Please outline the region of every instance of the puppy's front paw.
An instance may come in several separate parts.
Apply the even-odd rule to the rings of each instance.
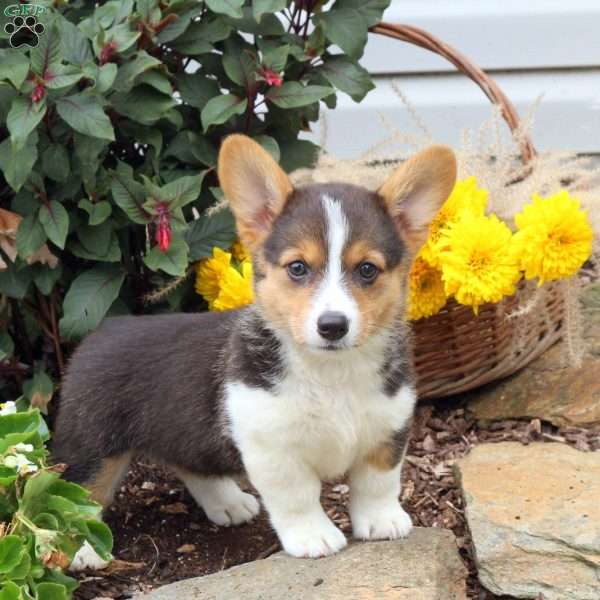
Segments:
[[[106,568],[109,563],[100,557],[89,543],[86,540],[84,543],[75,555],[68,569],[70,572],[77,572],[90,569],[91,570],[100,570]]]
[[[316,558],[326,556],[337,552],[347,545],[347,541],[343,533],[326,517],[315,522],[311,520],[303,521],[299,524],[290,526],[283,531],[278,532],[284,550],[292,556],[300,558]]]
[[[365,540],[395,539],[407,536],[410,532],[412,528],[412,523],[409,515],[405,512],[397,501],[383,506],[376,504],[359,507],[351,511],[351,515],[354,537]]]
[[[205,512],[208,518],[214,523],[221,526],[229,526],[242,524],[252,520],[260,511],[260,505],[257,499],[253,495],[243,492],[238,489],[236,493],[230,494],[226,497],[221,498],[222,503],[212,505],[207,503],[203,506]]]

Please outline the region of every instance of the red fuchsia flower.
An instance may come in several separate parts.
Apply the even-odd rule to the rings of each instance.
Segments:
[[[169,218],[169,211],[168,206],[162,204],[157,205],[158,219],[155,238],[161,252],[167,252],[170,246],[172,235],[172,231]]]
[[[111,41],[102,48],[99,59],[99,62],[101,66],[109,62],[112,56],[117,48],[117,44],[115,41]]]
[[[32,102],[37,103],[41,101],[45,96],[46,95],[46,91],[45,87],[43,83],[38,83],[35,87],[31,95],[31,98]]]
[[[259,72],[260,76],[264,79],[266,83],[270,86],[280,87],[283,82],[283,78],[276,72],[268,68],[263,66]]]

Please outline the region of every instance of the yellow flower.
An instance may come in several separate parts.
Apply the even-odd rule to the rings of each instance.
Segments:
[[[231,248],[231,252],[233,256],[237,261],[242,262],[246,260],[250,259],[250,255],[246,249],[239,240],[233,244]]]
[[[209,308],[212,308],[212,304],[218,296],[220,289],[220,281],[224,274],[230,267],[232,255],[224,251],[217,247],[213,247],[213,257],[205,259],[197,263],[196,268],[196,276],[195,289],[198,294],[202,295],[209,304]]]
[[[494,215],[488,217],[467,212],[462,215],[459,221],[443,232],[440,242],[445,246],[439,257],[446,293],[454,296],[459,303],[472,306],[476,315],[480,304],[488,302],[498,302],[506,295],[515,293],[515,285],[521,276],[511,246],[512,233],[508,227]]]
[[[433,266],[438,266],[438,253],[444,249],[440,245],[440,241],[444,233],[466,212],[480,216],[484,215],[488,200],[488,190],[477,187],[477,181],[474,176],[461,181],[457,181],[450,195],[431,223],[429,229],[429,238],[422,250],[422,257]]]
[[[546,199],[533,195],[533,203],[525,206],[522,213],[515,215],[515,220],[518,230],[514,237],[514,251],[520,268],[524,271],[527,279],[539,278],[538,284],[574,275],[591,255],[593,233],[587,217],[587,211],[581,210],[579,201],[571,196],[564,190]]]
[[[414,262],[409,277],[409,297],[407,315],[410,320],[417,320],[424,317],[428,317],[438,313],[445,304],[447,300],[441,271],[435,267],[433,267],[418,254]]]
[[[252,263],[249,261],[244,261],[241,265],[241,272],[235,268],[230,266],[223,274],[220,280],[220,288],[219,293],[212,305],[212,310],[221,311],[238,308],[246,305],[252,303],[254,298],[252,284]]]

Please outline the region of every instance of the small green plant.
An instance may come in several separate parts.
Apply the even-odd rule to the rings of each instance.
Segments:
[[[110,314],[206,309],[203,299],[193,291],[189,265],[211,254],[213,246],[228,248],[236,237],[233,219],[228,210],[206,211],[222,198],[215,171],[218,148],[224,136],[239,131],[256,138],[288,171],[313,163],[318,147],[299,135],[319,118],[320,102],[335,108],[337,92],[344,92],[359,102],[374,86],[367,71],[358,64],[366,43],[368,28],[378,21],[390,0],[113,0],[100,2],[37,0],[37,19],[43,24],[37,47],[11,47],[11,40],[0,25],[0,382],[0,398],[13,399],[22,392],[36,406],[44,408],[53,391],[47,372],[55,379],[74,343]],[[148,297],[161,300],[149,306]]]
[[[101,557],[109,559],[112,548],[112,536],[107,526],[98,520],[102,507],[89,499],[89,493],[79,486],[61,479],[60,466],[50,467],[46,464],[48,455],[45,445],[49,435],[46,423],[37,409],[16,412],[20,403],[6,402],[0,409],[0,596],[1,600],[68,600],[78,582],[62,573],[86,539]]]

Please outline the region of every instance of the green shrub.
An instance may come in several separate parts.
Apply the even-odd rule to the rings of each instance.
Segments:
[[[75,580],[63,574],[63,570],[86,539],[103,558],[109,558],[112,547],[112,536],[107,526],[98,520],[101,507],[88,499],[88,492],[79,486],[60,479],[60,467],[47,467],[47,451],[44,446],[48,438],[48,428],[38,410],[31,409],[24,412],[16,412],[16,404],[11,402],[2,406],[0,413],[0,596],[3,600],[24,600],[32,598],[39,600],[67,600],[77,585]]]
[[[213,245],[228,248],[236,237],[232,215],[226,210],[206,212],[222,197],[214,171],[220,140],[230,132],[243,132],[257,139],[288,171],[313,163],[318,147],[298,136],[318,119],[320,101],[334,108],[339,90],[359,102],[373,86],[368,73],[357,63],[365,46],[368,27],[377,22],[390,0],[337,0],[333,4],[315,0],[135,0],[99,2],[38,0],[47,10],[39,17],[45,28],[36,48],[10,48],[5,33],[0,51],[0,206],[23,217],[15,234],[0,221],[0,351],[0,375],[8,375],[0,396],[13,399],[25,382],[24,395],[42,409],[52,395],[52,382],[45,373],[56,376],[73,344],[98,324],[105,315],[205,308],[188,277],[190,264],[210,254]],[[331,54],[334,43],[344,54]],[[148,305],[149,294],[161,302]]]

